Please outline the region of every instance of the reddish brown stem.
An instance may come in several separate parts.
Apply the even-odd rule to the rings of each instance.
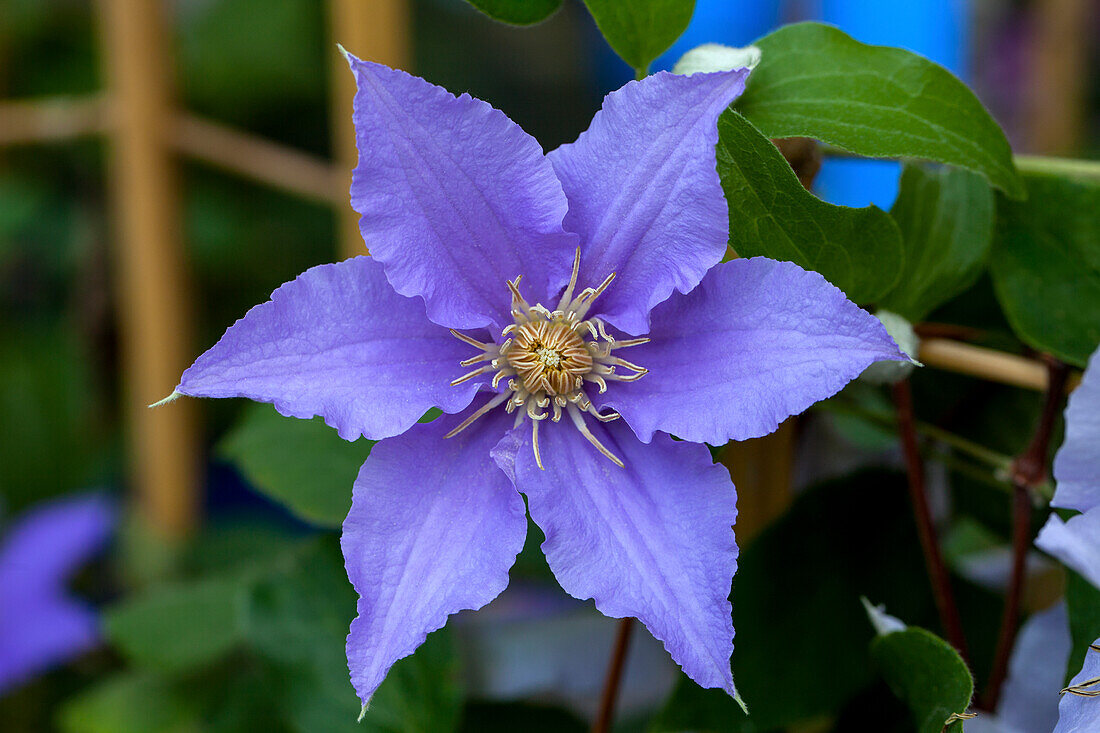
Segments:
[[[966,661],[970,660],[960,618],[947,571],[938,543],[926,495],[923,461],[920,455],[912,406],[911,388],[908,380],[902,380],[893,386],[893,396],[896,408],[899,434],[906,462],[909,492],[924,558],[941,624],[948,640]]]
[[[914,331],[921,339],[934,338],[942,338],[963,341],[971,341],[979,339],[982,335],[982,331],[972,327],[936,322],[922,322],[913,324]]]
[[[628,617],[620,620],[618,630],[612,655],[605,679],[604,687],[596,720],[592,728],[592,733],[608,733],[611,727],[626,658],[635,619]]]
[[[1014,487],[1012,544],[1013,548],[1013,562],[993,665],[982,702],[984,709],[991,710],[996,707],[1007,671],[1019,624],[1020,609],[1025,578],[1026,556],[1030,546],[1030,531],[1032,492],[1034,488],[1046,482],[1051,433],[1063,398],[1069,371],[1064,363],[1047,357],[1048,381],[1042,412],[1029,446],[1013,462],[1011,476]]]

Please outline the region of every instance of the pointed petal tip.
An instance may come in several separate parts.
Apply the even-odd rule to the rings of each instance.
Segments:
[[[371,700],[374,695],[369,695],[363,703],[359,714],[357,718],[357,723],[362,723],[370,707]]]
[[[750,712],[745,702],[740,695],[735,686],[731,684],[730,688],[727,691],[730,695],[741,708],[746,715],[750,715]]]
[[[147,408],[155,408],[163,406],[175,401],[184,395],[183,393],[175,389],[171,394],[164,398],[148,405]]]
[[[884,636],[899,631],[903,631],[907,628],[906,624],[899,619],[887,613],[884,604],[875,605],[865,596],[860,596],[861,602],[868,617],[870,623],[876,632],[876,636]]]
[[[336,46],[338,50],[343,57],[350,66],[354,63],[355,57],[347,51],[345,47],[341,44],[337,42]]]

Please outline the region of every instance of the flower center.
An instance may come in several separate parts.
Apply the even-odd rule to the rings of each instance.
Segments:
[[[569,393],[581,386],[584,375],[592,370],[593,358],[583,338],[577,334],[565,319],[553,319],[549,321],[529,322],[518,327],[512,344],[504,356],[521,379],[524,387],[531,393],[542,391],[550,396]]]
[[[480,417],[504,402],[507,413],[516,412],[516,428],[526,416],[531,419],[533,451],[539,468],[543,468],[538,441],[539,423],[547,418],[557,423],[565,413],[577,429],[597,450],[622,468],[622,461],[601,444],[585,424],[583,412],[605,422],[620,418],[616,412],[600,413],[586,395],[586,384],[595,385],[600,395],[606,391],[608,381],[636,381],[647,374],[647,369],[612,355],[612,350],[647,343],[649,338],[617,340],[608,334],[604,323],[599,318],[586,318],[588,310],[615,278],[614,272],[596,288],[586,288],[574,297],[579,268],[579,248],[575,256],[571,278],[556,310],[551,311],[540,304],[529,305],[519,291],[520,276],[507,284],[512,293],[512,315],[515,321],[501,332],[502,344],[484,343],[452,329],[453,336],[481,350],[480,354],[461,362],[462,367],[489,361],[451,383],[457,385],[481,375],[495,372],[490,385],[495,390],[503,378],[508,378],[507,389],[494,396],[445,437],[456,435]],[[616,373],[616,368],[624,369],[626,373]]]
[[[535,351],[541,363],[548,367],[557,367],[561,364],[562,355],[557,351],[548,347],[540,346]]]

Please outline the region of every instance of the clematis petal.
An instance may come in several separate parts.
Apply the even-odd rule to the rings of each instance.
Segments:
[[[113,529],[116,518],[114,505],[105,495],[93,494],[55,501],[37,508],[21,518],[5,533],[0,552],[0,600],[62,595],[67,578],[103,546]]]
[[[54,502],[33,511],[16,522],[6,534],[0,552],[0,695],[25,681],[94,647],[100,640],[98,619],[92,610],[69,596],[65,584],[71,574],[104,545],[112,530],[116,518],[113,503],[104,495],[92,494]]]
[[[59,594],[44,596],[20,597],[16,609],[2,608],[0,628],[0,695],[21,684],[96,647],[101,639],[100,622],[93,610],[78,602]]]
[[[748,68],[734,71],[684,76],[661,72],[610,93],[588,129],[575,143],[564,145],[548,155],[570,201],[565,227],[581,236],[582,244],[581,284],[595,286],[612,272],[617,272],[616,282],[596,304],[603,318],[628,333],[638,335],[647,331],[650,310],[676,290],[688,293],[723,255],[728,243],[728,211],[716,169],[717,117],[743,91]]]
[[[516,484],[528,497],[530,515],[547,536],[542,548],[559,583],[570,594],[581,599],[594,598],[596,607],[608,617],[638,617],[687,674],[703,687],[720,688],[736,696],[730,664],[734,636],[729,595],[738,555],[732,526],[736,517],[736,493],[725,468],[713,464],[707,447],[658,435],[649,446],[641,444],[624,424],[592,424],[591,432],[626,464],[624,470],[598,454],[572,425],[549,423],[539,434],[544,471],[537,468],[528,435],[515,457]]]
[[[1100,504],[1100,348],[1091,357],[1080,385],[1070,396],[1065,414],[1066,433],[1064,442],[1055,457],[1053,472],[1057,487],[1051,506],[1074,509],[1085,512]]]
[[[315,267],[274,291],[270,301],[254,307],[184,373],[176,392],[197,397],[244,397],[273,404],[282,414],[303,419],[320,415],[346,439],[380,439],[404,432],[432,406],[452,414],[468,406],[479,386],[475,379],[454,388],[448,383],[463,372],[457,362],[470,356],[470,348],[426,318],[422,300],[397,295],[387,282],[380,264],[367,256]]]
[[[498,595],[508,584],[508,571],[524,543],[526,531],[525,504],[510,482],[491,460],[490,451],[513,420],[500,409],[449,440],[443,437],[459,420],[449,417],[416,426],[404,435],[377,443],[355,482],[352,507],[343,525],[342,546],[349,578],[360,595],[357,618],[352,622],[346,647],[352,682],[365,704],[395,661],[413,652],[430,632],[443,626],[448,615],[464,609],[478,609]]]
[[[1080,574],[1100,589],[1100,508],[1072,517],[1067,521],[1063,521],[1057,514],[1052,513],[1034,542],[1040,549],[1057,558],[1064,564]]]
[[[1058,699],[1051,692],[1061,688],[1071,648],[1068,616],[1065,603],[1061,602],[1050,608],[1032,615],[1022,626],[1012,653],[1008,672],[997,709],[997,713],[1006,730],[1023,733],[1052,731],[1058,718]],[[971,733],[972,724],[967,722],[966,733]]]
[[[843,293],[816,273],[805,271],[791,263],[756,258],[734,260],[715,266],[691,294],[673,297],[653,310],[649,343],[629,348],[629,360],[649,369],[647,376],[633,383],[614,383],[601,401],[621,413],[642,441],[648,442],[655,431],[664,431],[690,441],[716,444],[762,436],[774,430],[782,420],[837,392],[875,360],[906,360],[878,320],[846,299]]]
[[[500,328],[510,323],[510,295],[505,282],[523,274],[525,296],[545,301],[568,281],[577,238],[564,232],[561,223],[569,204],[537,141],[489,104],[465,95],[458,97],[415,76],[348,56],[359,87],[354,102],[354,119],[360,156],[351,187],[352,206],[361,214],[360,230],[372,254],[385,265],[387,277],[399,294],[424,297],[429,318],[442,325],[458,329],[492,326]]]
[[[1100,706],[1095,694],[1100,688],[1100,683],[1095,682],[1100,676],[1100,652],[1090,649],[1086,655],[1081,671],[1073,677],[1068,686],[1070,690],[1075,688],[1092,695],[1081,695],[1068,691],[1063,694],[1058,706],[1059,716],[1058,724],[1052,733],[1092,733],[1100,729]],[[1100,647],[1100,638],[1093,644]]]

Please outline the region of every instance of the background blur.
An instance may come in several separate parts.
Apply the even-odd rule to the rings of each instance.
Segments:
[[[362,57],[401,66],[456,93],[468,92],[495,105],[551,149],[584,131],[603,94],[633,77],[599,35],[581,3],[570,0],[546,23],[527,29],[495,24],[461,0],[175,0],[160,6],[126,0],[0,0],[0,533],[24,511],[52,498],[96,489],[117,499],[122,515],[109,550],[76,577],[73,588],[98,608],[113,604],[167,578],[181,582],[322,535],[313,551],[330,560],[335,549],[322,521],[306,523],[251,488],[258,482],[313,476],[307,466],[264,463],[264,458],[324,437],[280,433],[272,411],[240,401],[179,402],[150,412],[143,407],[171,392],[180,371],[250,307],[308,267],[361,251],[345,188],[355,151],[349,148],[351,79],[334,43]],[[970,84],[1008,133],[1016,151],[1095,157],[1100,124],[1100,13],[1090,0],[934,0],[918,3],[830,0],[778,2],[699,0],[689,32],[653,68],[669,68],[682,52],[705,41],[744,46],[780,23],[816,17],[839,25],[861,41],[912,48],[946,65]],[[463,614],[445,655],[468,701],[459,717],[467,730],[485,730],[478,715],[500,719],[536,703],[548,730],[571,729],[594,710],[615,624],[563,595],[533,552],[523,555],[512,590],[480,615]],[[742,499],[738,535],[741,546],[787,507],[797,490],[843,461],[891,463],[891,438],[862,425],[842,425],[812,416],[766,440],[726,451]],[[85,691],[132,673],[119,651],[107,647],[0,695],[0,731],[124,730],[105,708],[123,709],[129,699],[173,696],[145,674],[109,690],[116,698],[90,699]],[[292,658],[268,668],[238,656],[200,677],[231,682],[224,696],[245,698],[242,710],[226,712],[201,694],[203,729],[281,729],[292,718],[299,730],[336,730],[303,712],[264,709],[272,689],[297,689],[280,674],[302,663]],[[995,431],[1009,453],[1029,427],[1037,396],[988,386],[963,398],[966,386],[943,375],[917,375],[921,409],[963,423],[978,399],[1008,405],[973,430]],[[648,636],[632,652],[621,709],[640,729],[664,704],[680,673]],[[840,204],[889,206],[896,191],[897,166],[865,161],[825,161],[816,192]],[[943,319],[1004,329],[988,286],[980,284]],[[341,454],[336,479],[348,484],[369,447],[324,445]],[[332,588],[297,589],[291,595],[336,593],[349,617],[354,601],[336,558]],[[914,624],[931,608],[922,596],[909,605]],[[61,703],[86,695],[76,713]],[[871,485],[898,479],[892,474],[874,475]],[[998,530],[1008,518],[994,515],[987,523]],[[313,623],[316,608],[298,611]]]

